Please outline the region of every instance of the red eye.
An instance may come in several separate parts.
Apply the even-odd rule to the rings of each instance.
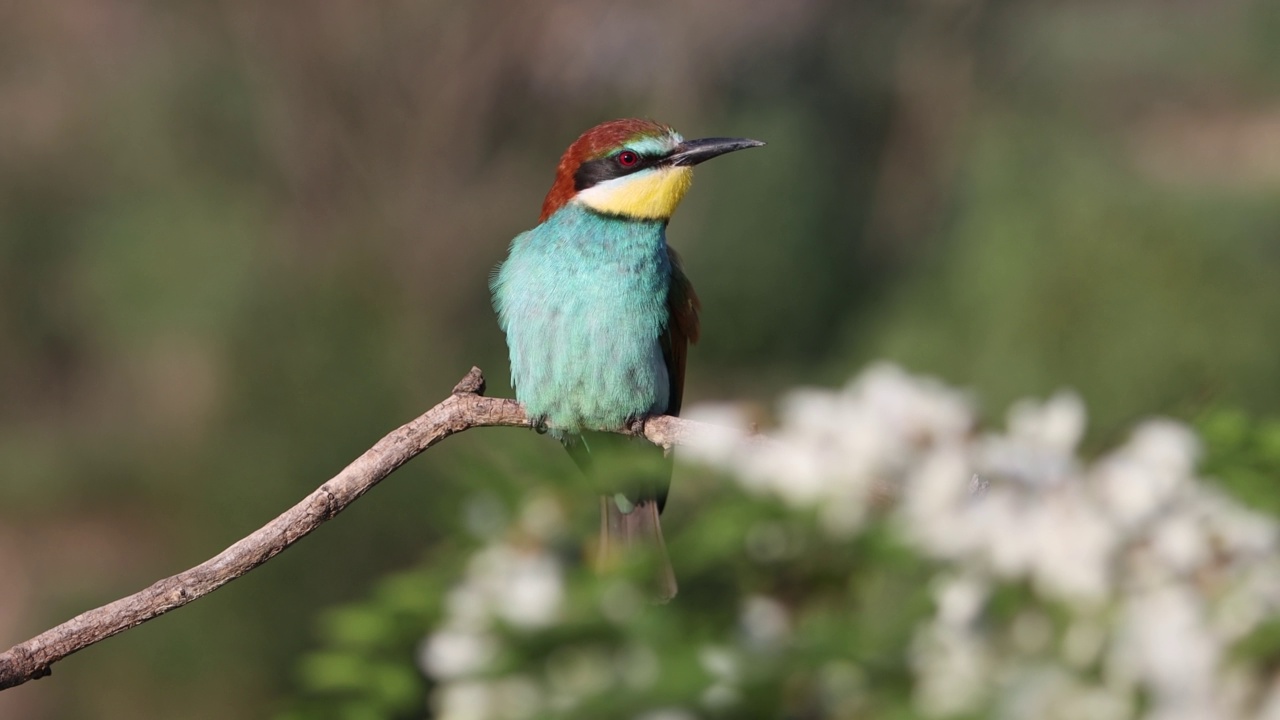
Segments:
[[[627,150],[617,154],[617,161],[622,167],[627,168],[634,167],[639,162],[639,158],[638,154],[632,151]]]

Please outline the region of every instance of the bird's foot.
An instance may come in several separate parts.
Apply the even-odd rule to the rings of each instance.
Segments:
[[[644,437],[645,425],[648,416],[635,416],[627,419],[625,425],[628,432],[633,435],[640,437]]]
[[[538,415],[530,418],[530,425],[535,432],[539,434],[545,434],[549,431],[549,427],[547,423],[547,415]]]

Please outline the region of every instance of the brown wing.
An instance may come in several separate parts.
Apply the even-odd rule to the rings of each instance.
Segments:
[[[672,274],[667,301],[669,316],[667,326],[660,339],[670,381],[667,414],[675,416],[681,411],[688,344],[698,342],[700,328],[699,321],[700,302],[690,282],[684,273],[678,254],[668,246]]]

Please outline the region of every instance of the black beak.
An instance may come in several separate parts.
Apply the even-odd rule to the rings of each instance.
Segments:
[[[670,156],[666,159],[666,163],[675,166],[692,166],[726,153],[748,148],[764,146],[765,142],[743,138],[705,138],[685,141],[678,145]]]

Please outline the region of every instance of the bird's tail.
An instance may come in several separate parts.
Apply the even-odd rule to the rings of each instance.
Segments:
[[[649,554],[655,566],[654,591],[658,602],[667,602],[675,596],[678,588],[674,571],[665,546],[659,516],[659,502],[655,499],[647,499],[632,503],[620,495],[600,497],[601,520],[597,562],[599,569],[604,570],[616,567],[635,555],[636,550]]]

